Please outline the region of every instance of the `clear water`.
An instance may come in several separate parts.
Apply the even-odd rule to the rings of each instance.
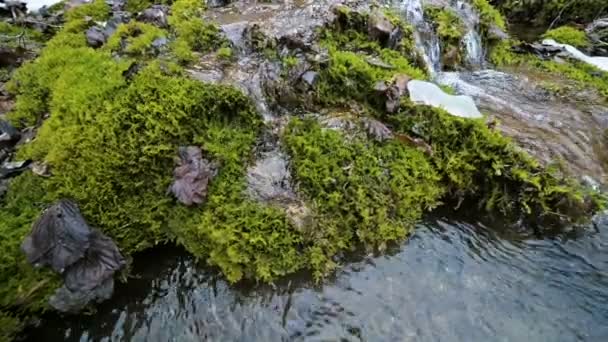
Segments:
[[[383,256],[357,258],[320,287],[306,280],[294,278],[276,286],[230,286],[215,273],[197,266],[193,259],[180,251],[167,250],[140,257],[135,268],[136,278],[118,289],[114,299],[100,306],[98,312],[90,316],[67,317],[49,316],[38,329],[29,332],[29,341],[202,341],[468,341],[608,341],[608,225],[583,232],[540,238],[497,223],[490,226],[479,222],[472,224],[460,220],[437,218],[422,223],[407,243]]]

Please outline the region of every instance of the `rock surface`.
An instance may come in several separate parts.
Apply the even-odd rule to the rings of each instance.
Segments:
[[[76,204],[67,200],[62,200],[45,210],[33,227],[30,235],[26,237],[21,247],[27,258],[28,262],[38,267],[48,266],[56,272],[64,276],[64,286],[57,290],[54,296],[50,298],[49,304],[56,309],[63,312],[78,312],[90,303],[109,299],[113,291],[113,274],[125,266],[125,261],[118,248],[112,240],[97,230],[91,228],[82,216]]]
[[[601,70],[608,72],[608,57],[595,57],[589,56],[585,54],[581,51],[571,45],[559,43],[552,39],[543,40],[543,45],[547,45],[563,48],[571,57],[579,60],[594,66]]]

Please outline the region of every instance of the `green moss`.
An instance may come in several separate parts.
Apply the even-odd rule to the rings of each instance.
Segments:
[[[30,43],[33,42],[37,43],[41,43],[45,41],[45,36],[39,30],[32,29],[25,27],[21,27],[4,22],[0,21],[0,40],[5,47],[14,48],[22,45],[21,42],[26,42]],[[16,39],[17,35],[22,37],[20,39]]]
[[[467,199],[488,211],[499,211],[505,214],[520,213],[530,218],[550,217],[559,218],[568,217],[576,220],[588,214],[589,208],[585,201],[586,193],[572,181],[561,175],[556,169],[543,167],[530,156],[516,147],[510,140],[496,131],[489,129],[483,120],[474,120],[455,117],[443,111],[424,106],[414,106],[406,100],[402,104],[400,112],[393,115],[385,115],[384,119],[400,132],[418,135],[430,144],[433,150],[432,161],[450,192],[456,199]]]
[[[59,277],[52,275],[49,271],[34,269],[26,260],[20,249],[21,243],[26,235],[30,232],[32,224],[48,202],[47,191],[48,183],[30,173],[26,173],[13,180],[0,208],[0,247],[2,251],[0,255],[0,311],[4,309],[19,310],[26,308],[30,310],[43,310],[46,306],[46,301],[56,288],[59,282]]]
[[[194,58],[193,52],[208,52],[226,45],[226,41],[220,36],[218,27],[211,23],[204,22],[202,18],[202,13],[205,9],[204,3],[196,0],[176,0],[171,7],[171,14],[169,17],[169,23],[176,36],[175,40],[172,44],[172,49],[177,58],[184,63],[192,62]]]
[[[222,47],[217,50],[217,57],[223,60],[231,60],[233,57],[233,50],[229,47]]]
[[[397,50],[382,47],[379,42],[369,38],[367,34],[367,16],[357,12],[349,12],[342,10],[349,15],[342,14],[338,9],[338,17],[333,25],[320,31],[320,42],[322,46],[328,49],[329,55],[328,66],[320,69],[320,78],[316,89],[318,102],[328,104],[336,104],[345,98],[354,98],[363,101],[372,97],[373,87],[376,82],[382,80],[390,81],[396,73],[405,74],[415,79],[427,79],[427,74],[417,66],[417,56],[413,51],[413,38],[410,27],[403,26],[405,38]],[[387,64],[388,68],[379,66],[371,60]]]
[[[547,27],[551,24],[580,23],[587,23],[608,14],[608,6],[604,0],[578,0],[574,1],[568,0],[530,0],[526,1],[516,0],[494,0],[492,2],[505,13],[510,20],[520,22],[530,23],[536,25]]]
[[[152,44],[157,38],[163,38],[167,36],[166,32],[154,25],[136,21],[132,21],[129,23],[119,25],[116,31],[108,40],[104,48],[114,52],[123,52],[131,56],[151,57],[155,54]],[[125,46],[124,51],[123,46]]]
[[[586,89],[590,88],[594,89],[608,101],[608,73],[601,70],[589,64],[574,60],[569,60],[565,62],[558,62],[551,60],[544,60],[532,54],[517,54],[511,51],[511,47],[519,43],[511,40],[506,40],[493,47],[490,53],[490,60],[498,66],[505,67],[522,66],[534,69],[543,72],[549,73],[557,77],[564,77],[574,82],[577,87],[581,89]]]
[[[576,28],[569,26],[561,26],[561,27],[547,31],[543,36],[543,38],[548,39],[546,38],[553,39],[559,43],[572,45],[579,48],[585,48],[589,47],[590,43],[589,39],[587,37],[585,32]]]
[[[335,267],[334,257],[338,254],[360,244],[371,250],[384,249],[389,243],[402,240],[411,230],[424,211],[434,207],[443,193],[443,188],[439,182],[440,178],[428,162],[422,152],[396,141],[383,144],[356,139],[347,139],[338,132],[321,128],[316,121],[293,119],[283,137],[284,142],[290,157],[294,176],[301,190],[314,205],[317,223],[305,240],[311,244],[307,247],[311,254],[311,265],[318,277]]]
[[[90,17],[92,21],[104,21],[108,19],[110,14],[110,9],[104,0],[94,0],[90,3],[81,5],[71,8],[65,15],[66,22],[70,22],[76,20],[83,20],[87,17]]]
[[[16,318],[4,312],[0,311],[0,342],[12,342],[15,336],[21,329],[21,322]]]
[[[497,9],[492,6],[488,0],[472,0],[472,4],[477,10],[480,16],[480,23],[482,31],[487,33],[490,28],[494,25],[503,31],[507,29],[505,20],[501,13]]]

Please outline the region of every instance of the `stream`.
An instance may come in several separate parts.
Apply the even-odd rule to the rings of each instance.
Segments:
[[[302,275],[290,277],[274,285],[244,284],[230,285],[216,271],[198,263],[183,250],[173,247],[163,247],[135,256],[132,278],[126,283],[118,284],[112,299],[99,305],[96,312],[76,316],[49,314],[23,334],[26,341],[421,341],[608,341],[608,217],[583,229],[546,236],[534,236],[529,229],[498,221],[480,221],[472,207],[465,218],[437,212],[423,220],[408,240],[381,256],[354,255],[336,274],[319,285]],[[533,75],[487,69],[484,50],[477,32],[478,15],[463,1],[448,1],[466,20],[467,34],[465,40],[467,71],[442,73],[438,38],[423,17],[422,0],[401,0],[396,6],[415,28],[416,43],[435,82],[453,87],[456,93],[471,96],[482,111],[498,118],[504,124],[498,127],[541,161],[565,160],[574,174],[602,183],[606,180],[605,162],[608,158],[608,149],[599,142],[602,129],[608,127],[608,109],[589,100],[593,96],[581,94],[581,100],[559,98],[542,89]],[[251,96],[267,123],[278,127],[281,123],[266,103],[260,90],[260,62],[245,55],[238,41],[247,23],[257,21],[269,36],[292,32],[312,32],[311,27],[319,26],[332,0],[287,1],[282,5],[266,5],[241,1],[234,5],[235,11],[223,8],[210,11],[207,16],[220,24],[240,55],[235,70],[219,71],[201,64],[191,71],[192,76],[207,82],[226,83],[237,86]],[[280,179],[287,164],[274,145],[267,150],[269,164],[263,159],[252,167],[254,175],[267,173],[263,165],[276,163]],[[236,31],[236,40],[229,36]]]
[[[475,222],[472,218],[458,219],[441,216],[425,219],[407,242],[383,256],[359,256],[321,286],[316,286],[307,279],[293,277],[274,287],[249,285],[231,286],[216,273],[200,266],[182,250],[166,249],[138,256],[134,271],[134,278],[117,288],[113,299],[99,306],[97,313],[87,316],[60,317],[55,314],[49,316],[41,326],[29,332],[29,341],[292,341],[606,341],[608,333],[608,221],[584,231],[537,239],[499,222],[489,223]]]

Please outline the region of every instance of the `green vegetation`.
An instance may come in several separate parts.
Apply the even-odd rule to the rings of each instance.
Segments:
[[[104,21],[108,19],[110,14],[110,9],[104,0],[94,0],[90,3],[81,5],[73,8],[65,14],[65,18],[67,22],[78,20],[84,20],[87,16],[93,21]]]
[[[449,8],[445,8],[436,6],[428,6],[424,8],[425,15],[432,21],[441,43],[441,49],[443,53],[443,63],[446,67],[451,68],[460,64],[462,58],[460,48],[462,38],[465,34],[466,29],[461,19],[454,11]]]
[[[12,342],[13,338],[21,329],[21,322],[16,318],[4,313],[0,311],[0,342]]]
[[[157,38],[163,38],[167,36],[166,32],[156,26],[150,24],[134,21],[128,23],[119,25],[116,31],[108,40],[104,48],[108,49],[113,52],[123,52],[130,56],[148,57],[154,55],[152,44]]]
[[[570,60],[565,63],[549,60],[544,60],[532,54],[518,54],[511,51],[511,47],[519,43],[512,40],[506,40],[494,46],[490,53],[490,61],[496,65],[502,67],[526,67],[531,68],[573,81],[579,89],[590,88],[594,89],[608,101],[608,73],[586,63],[574,60]]]
[[[381,46],[379,42],[371,40],[367,34],[367,15],[338,8],[338,17],[333,26],[323,29],[320,35],[321,45],[329,50],[328,67],[320,69],[320,78],[317,88],[317,97],[319,102],[327,104],[337,104],[345,93],[361,101],[372,98],[373,86],[376,82],[383,80],[390,81],[396,73],[406,74],[415,79],[427,79],[426,73],[417,66],[417,57],[414,53],[412,31],[411,27],[401,24],[405,33],[402,41],[397,50]],[[374,60],[378,61],[389,66],[388,68],[380,66]]]
[[[43,34],[39,31],[29,28],[16,26],[8,23],[0,21],[0,43],[2,43],[3,47],[15,48],[16,47],[21,46],[21,42],[27,42],[29,43],[34,42],[39,43],[44,42],[45,38]],[[17,39],[17,36],[21,36],[21,39]]]
[[[526,1],[516,0],[495,0],[491,2],[504,13],[511,21],[524,22],[547,27],[552,23],[556,24],[579,23],[587,23],[608,14],[608,4],[603,0],[530,0]]]
[[[505,20],[501,13],[497,9],[492,6],[488,0],[473,0],[472,3],[477,10],[480,16],[480,23],[482,32],[487,35],[487,33],[493,25],[502,30],[506,30],[507,29]]]
[[[207,52],[225,46],[226,42],[220,38],[218,26],[210,23],[206,23],[201,19],[202,13],[205,9],[203,2],[196,0],[176,0],[171,7],[171,14],[169,17],[169,23],[176,37],[172,45],[173,52],[180,62],[185,63],[191,62],[195,59],[193,52]]]
[[[346,139],[341,133],[321,128],[316,121],[293,119],[283,138],[292,162],[292,166],[296,179],[305,195],[314,205],[317,223],[307,235],[312,266],[316,276],[320,277],[333,270],[336,265],[334,257],[339,253],[361,244],[369,250],[385,249],[388,243],[402,240],[410,231],[423,212],[436,206],[443,192],[443,187],[439,182],[440,178],[422,152],[412,148],[405,148],[400,142],[375,143],[360,139]]]
[[[229,47],[222,47],[217,50],[217,57],[223,60],[229,61],[230,60],[233,58],[233,50]]]
[[[590,43],[589,39],[587,37],[585,32],[576,28],[569,26],[561,26],[561,27],[547,31],[543,36],[543,38],[553,39],[558,42],[563,44],[567,44],[583,49],[589,47]]]

